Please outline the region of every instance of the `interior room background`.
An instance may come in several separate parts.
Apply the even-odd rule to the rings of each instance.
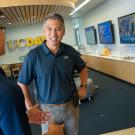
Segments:
[[[101,44],[99,43],[98,30],[97,25],[100,23],[110,20],[112,21],[114,28],[115,43],[107,46],[112,50],[112,55],[117,55],[118,57],[130,55],[131,56],[135,56],[135,44],[120,44],[119,34],[118,23],[118,17],[119,17],[130,14],[135,12],[134,0],[107,0],[99,6],[89,11],[80,17],[78,18],[65,18],[66,33],[62,41],[75,47],[76,47],[76,45],[82,46],[89,52],[98,55],[100,55],[101,51],[106,45]],[[3,64],[9,64],[23,62],[18,58],[27,54],[29,50],[25,49],[21,50],[16,48],[14,51],[9,51],[7,45],[7,41],[11,40],[15,40],[19,39],[28,38],[30,37],[33,38],[37,36],[41,36],[42,34],[42,23],[38,24],[34,24],[29,26],[29,25],[21,27],[7,28],[6,30],[6,52],[4,55],[0,56],[0,65]],[[85,31],[84,31],[87,26],[95,26],[97,33],[97,38],[98,42],[97,45],[89,46],[86,42]],[[77,42],[75,31],[76,28],[78,28],[79,36],[79,42]]]

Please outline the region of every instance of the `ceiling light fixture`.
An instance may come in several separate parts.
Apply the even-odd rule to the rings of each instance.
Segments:
[[[84,2],[74,9],[74,11],[68,15],[72,15],[80,9],[89,2],[92,0],[85,0]]]
[[[5,18],[5,16],[3,15],[1,15],[0,18]]]
[[[6,24],[10,25],[13,23],[9,22]]]

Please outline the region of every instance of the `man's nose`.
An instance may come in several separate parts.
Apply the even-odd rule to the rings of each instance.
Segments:
[[[53,29],[52,32],[52,34],[56,34],[56,29]]]

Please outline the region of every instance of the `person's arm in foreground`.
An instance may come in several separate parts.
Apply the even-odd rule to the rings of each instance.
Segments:
[[[27,109],[29,110],[33,105],[29,92],[29,89],[27,85],[21,84],[23,83],[18,82],[19,87],[20,86],[24,96],[25,100],[25,104]]]
[[[79,89],[78,94],[80,98],[84,98],[86,96],[87,88],[87,83],[88,75],[88,71],[87,67],[84,67],[80,73],[80,75],[81,85]]]
[[[0,74],[0,135],[32,135],[29,124],[27,115],[26,114],[26,110],[24,102],[24,98],[22,92],[18,86],[11,80],[7,78],[2,74]]]
[[[50,119],[51,117],[49,113],[41,111],[41,110],[38,105],[34,105],[34,106],[30,108],[27,112],[27,115],[30,123],[40,124],[44,123]]]
[[[34,123],[38,124],[45,123],[48,118],[45,112],[41,111],[39,107],[37,106],[39,105],[33,105],[29,92],[28,86],[27,86],[23,84],[18,82],[19,87],[20,86],[24,96],[25,100],[25,104],[28,111],[27,112],[27,113],[29,120],[30,123]]]

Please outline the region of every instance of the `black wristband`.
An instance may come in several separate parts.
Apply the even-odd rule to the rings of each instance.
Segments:
[[[80,87],[82,87],[86,88],[87,86],[88,85],[81,84]]]

